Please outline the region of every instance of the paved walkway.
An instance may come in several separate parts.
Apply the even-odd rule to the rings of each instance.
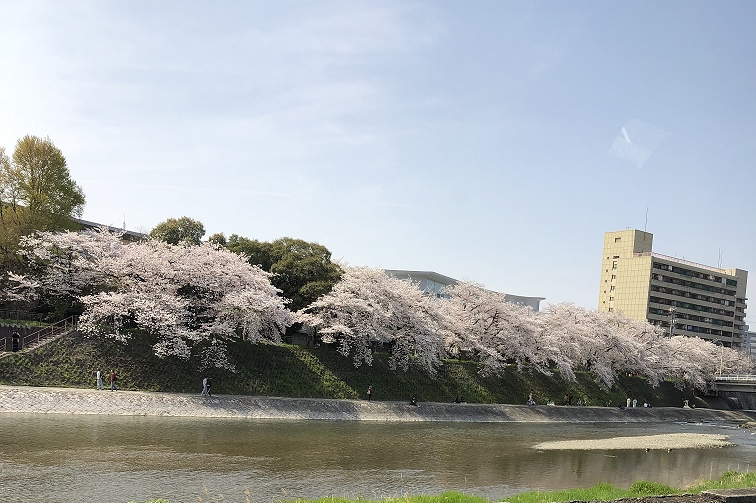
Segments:
[[[416,407],[403,402],[373,402],[350,400],[261,397],[230,395],[209,397],[187,394],[128,391],[99,391],[88,389],[12,386],[0,386],[0,413],[36,413],[224,417],[295,420],[300,419],[339,420],[406,421],[519,422],[624,422],[713,421],[743,422],[756,420],[756,412],[724,411],[701,409],[662,408],[622,410],[603,407],[566,407],[465,404],[421,403]]]

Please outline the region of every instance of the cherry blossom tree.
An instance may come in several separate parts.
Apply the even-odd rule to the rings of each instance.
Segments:
[[[316,328],[325,342],[336,342],[342,354],[353,358],[356,367],[363,363],[372,364],[374,343],[390,346],[391,355],[390,366],[407,370],[411,360],[415,358],[420,367],[433,374],[445,355],[444,340],[438,318],[436,299],[426,295],[418,289],[416,283],[391,277],[382,270],[368,267],[343,267],[345,273],[331,291],[298,313],[298,320]]]
[[[595,374],[598,380],[608,387],[612,386],[618,372],[629,372],[645,374],[654,385],[661,379],[661,375],[649,365],[649,357],[653,351],[653,342],[658,336],[651,325],[633,320],[613,313],[605,313],[585,309],[565,303],[548,306],[542,317],[544,325],[544,337],[549,340],[559,355],[569,361],[571,369],[581,369],[590,371]],[[566,377],[571,378],[568,371]]]
[[[542,324],[530,308],[506,302],[504,294],[484,289],[481,285],[469,282],[462,282],[446,288],[444,292],[448,299],[438,299],[439,306],[445,328],[447,350],[453,354],[466,353],[482,361],[482,373],[500,373],[506,366],[509,361],[514,361],[520,369],[527,364],[541,372],[548,373],[549,362],[558,359],[558,355],[554,354],[551,347],[541,338]]]
[[[249,264],[248,259],[210,242],[195,246],[173,245],[153,240],[127,244],[105,229],[76,233],[42,233],[22,239],[22,253],[32,274],[7,276],[12,287],[5,292],[6,298],[27,300],[35,295],[53,296],[82,303],[84,310],[79,326],[87,333],[128,340],[124,327],[133,324],[157,336],[154,351],[160,356],[173,355],[186,358],[199,351],[204,365],[229,366],[224,342],[233,338],[278,343],[285,328],[295,320],[316,328],[324,341],[336,343],[342,355],[351,356],[356,366],[372,363],[375,345],[387,345],[391,353],[390,366],[407,369],[412,361],[433,375],[445,356],[468,356],[478,360],[483,374],[499,374],[510,364],[548,374],[556,370],[566,380],[574,380],[576,371],[591,371],[599,382],[610,388],[621,372],[641,373],[654,387],[667,378],[702,390],[711,386],[717,374],[752,372],[753,362],[741,352],[694,337],[675,336],[668,339],[661,328],[617,314],[588,310],[566,303],[550,305],[541,313],[507,302],[504,295],[466,281],[447,288],[441,298],[421,292],[413,281],[392,278],[381,269],[342,266],[345,273],[331,291],[294,315],[269,280],[273,275]]]
[[[717,372],[728,373],[749,372],[753,366],[752,361],[741,352],[694,337],[665,338],[663,330],[644,321],[637,321],[616,313],[607,313],[584,309],[567,303],[549,305],[542,314],[533,313],[530,309],[505,302],[504,295],[484,289],[481,285],[463,282],[447,288],[445,292],[449,298],[439,304],[443,322],[446,347],[451,354],[467,353],[480,360],[482,373],[500,373],[508,363],[516,363],[519,369],[527,367],[545,374],[556,368],[564,379],[574,380],[576,370],[590,371],[605,387],[611,387],[619,373],[627,372],[645,375],[653,387],[668,378],[701,389],[710,388]]]
[[[23,239],[24,254],[37,273],[33,282],[24,277],[15,277],[18,290],[34,289],[37,294],[77,299],[85,307],[79,326],[86,333],[110,337],[124,341],[130,337],[123,327],[130,322],[158,337],[154,349],[157,355],[163,357],[172,355],[187,359],[194,349],[201,351],[203,364],[228,367],[225,341],[232,338],[241,338],[254,342],[265,340],[278,343],[282,332],[292,323],[291,314],[270,282],[271,275],[248,263],[245,258],[211,243],[204,243],[197,246],[173,245],[153,240],[136,243],[123,243],[117,235],[103,229],[76,233],[41,233]]]
[[[720,374],[745,374],[753,372],[753,361],[742,352],[735,349],[724,347],[696,337],[674,336],[670,338],[662,338],[655,352],[659,367],[666,377],[677,381],[681,386],[686,385],[703,390],[711,387],[715,377]]]

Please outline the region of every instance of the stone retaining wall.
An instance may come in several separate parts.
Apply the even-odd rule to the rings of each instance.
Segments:
[[[500,422],[653,422],[718,421],[737,422],[756,421],[756,412],[671,408],[641,408],[626,410],[602,407],[527,406],[511,405],[420,403],[417,407],[401,402],[373,402],[350,400],[262,397],[228,395],[211,397],[183,394],[124,391],[100,391],[84,389],[0,386],[0,413],[38,413],[217,417],[297,420],[301,419],[324,420]]]

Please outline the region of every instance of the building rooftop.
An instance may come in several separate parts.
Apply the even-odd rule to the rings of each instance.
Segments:
[[[674,257],[669,256],[654,252],[644,252],[640,253],[634,253],[633,256],[641,257],[642,256],[650,256],[691,266],[720,273],[720,274],[731,275],[731,273],[726,269],[718,268]]]
[[[103,227],[107,228],[111,232],[117,232],[121,233],[126,236],[131,240],[136,240],[145,239],[150,237],[146,234],[134,231],[127,230],[124,228],[120,228],[98,223],[76,218],[72,219],[86,229],[102,228]]]

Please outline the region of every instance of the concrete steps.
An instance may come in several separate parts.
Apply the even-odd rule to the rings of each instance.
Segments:
[[[14,352],[12,350],[12,337],[5,337],[0,344],[0,359],[7,357],[13,354],[26,353],[34,350],[66,335],[78,329],[78,316],[72,316],[24,336],[20,338],[20,342],[21,350]]]

